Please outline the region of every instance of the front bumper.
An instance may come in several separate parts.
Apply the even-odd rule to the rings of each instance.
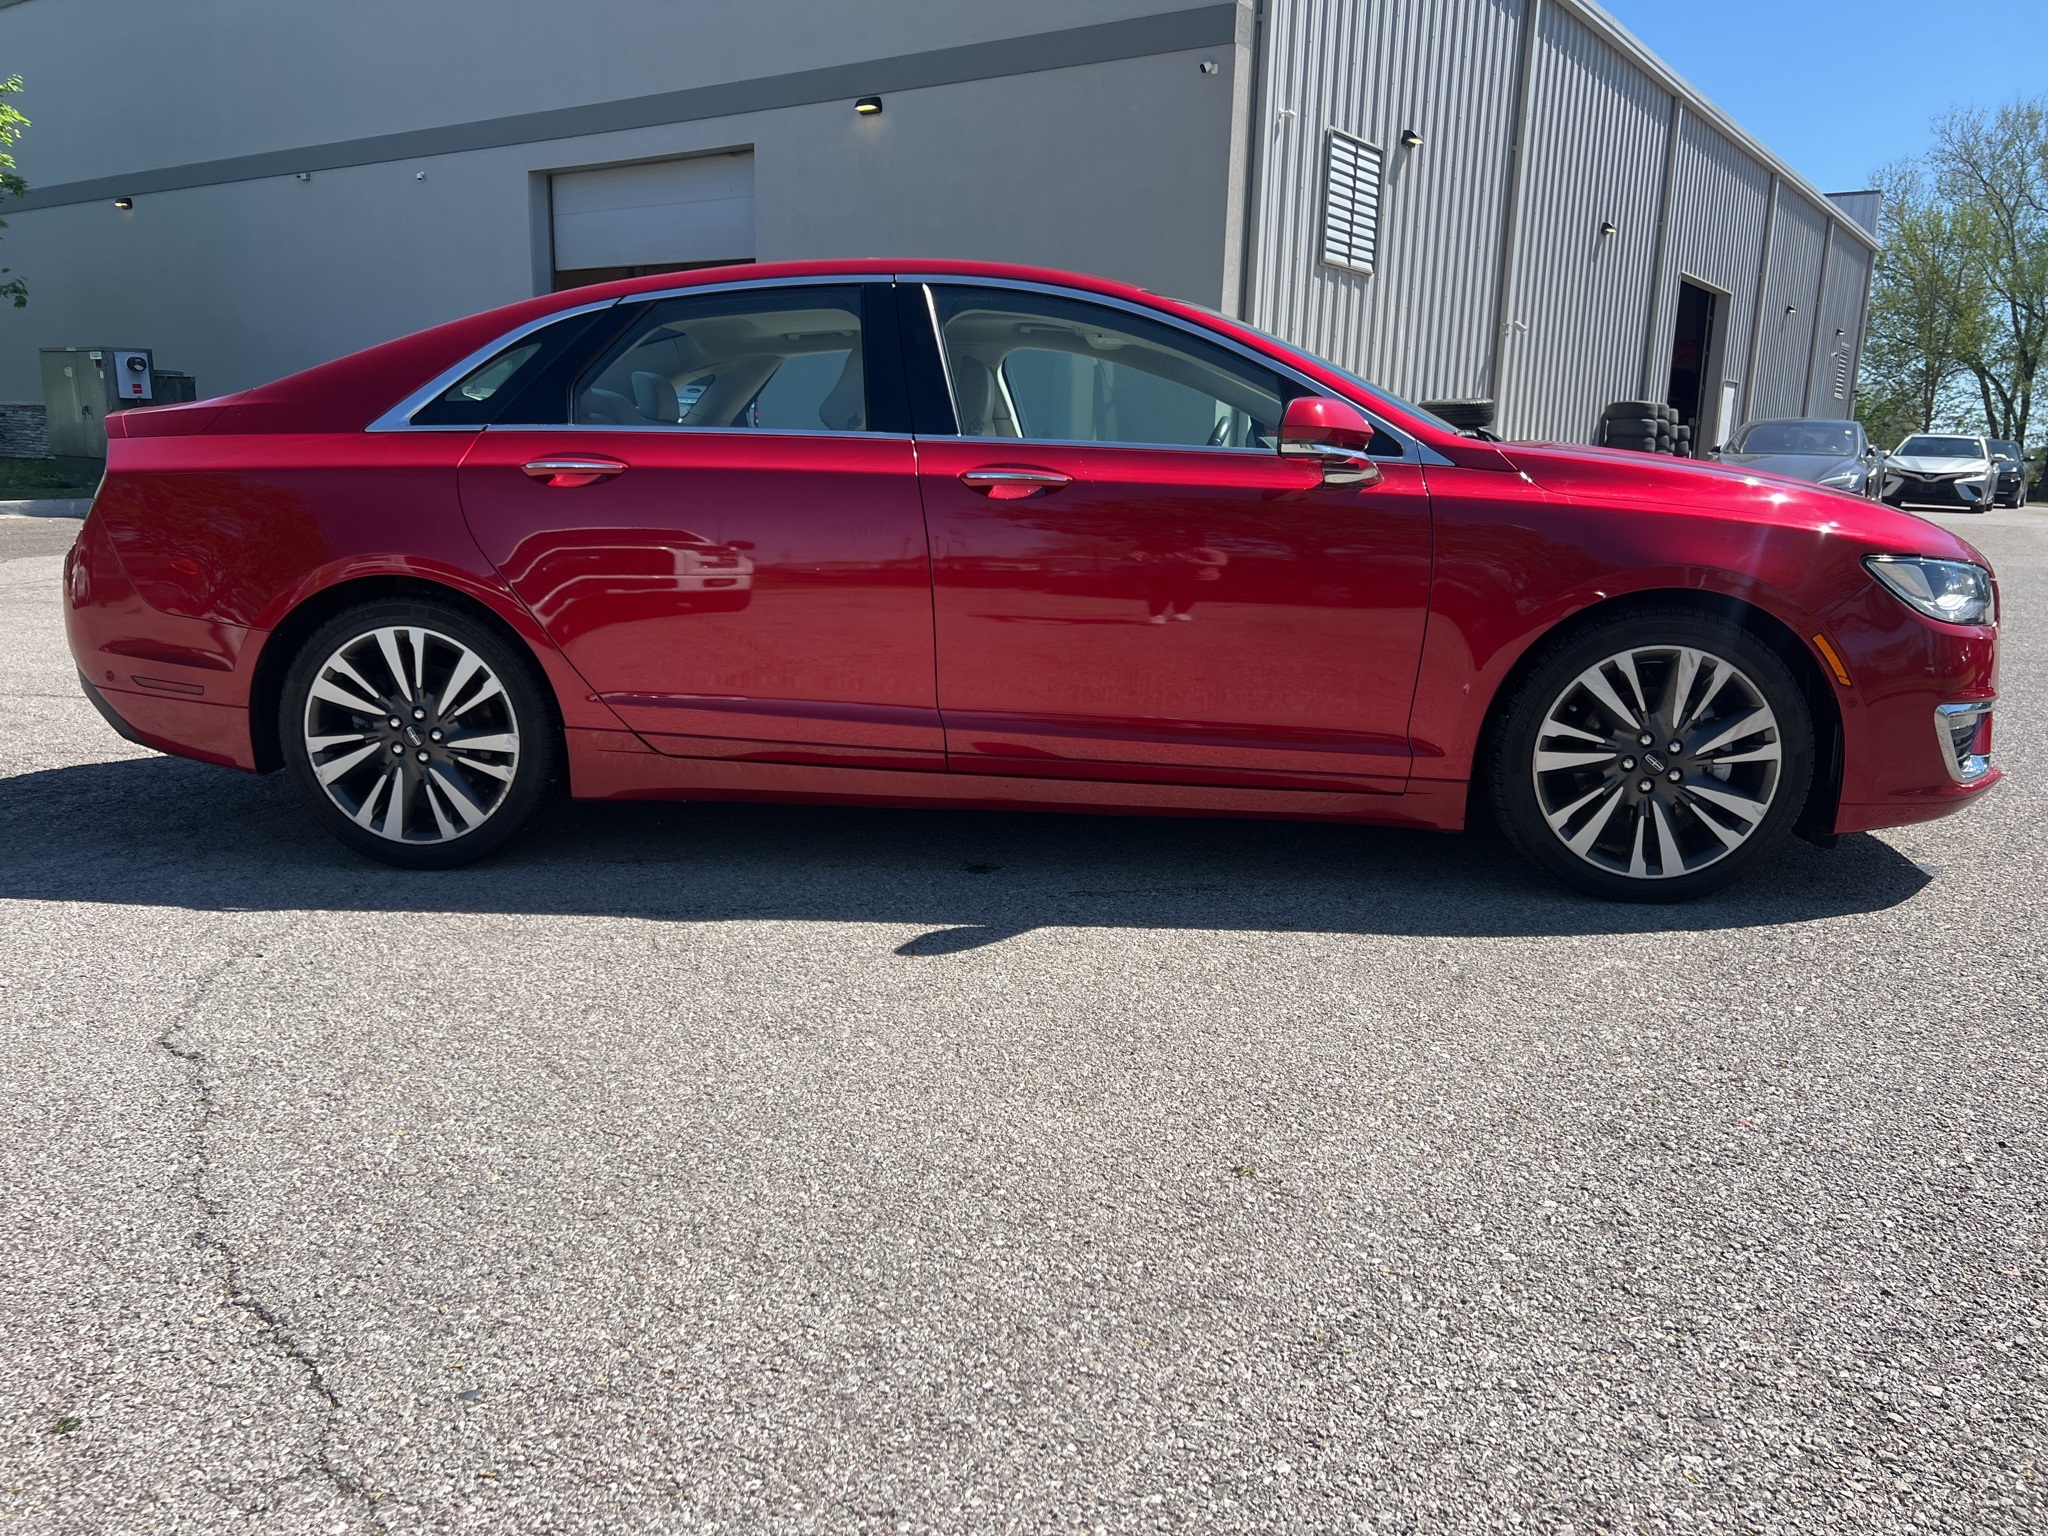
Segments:
[[[1839,801],[1833,831],[1844,834],[1935,819],[1971,804],[2000,781],[2002,772],[1991,759],[1992,724],[1998,693],[1997,627],[1951,625],[1923,618],[1873,582],[1825,615],[1829,635],[1845,659],[1853,684],[1836,692],[1841,706],[1844,751]]]
[[[1993,498],[1994,477],[1988,474],[1964,476],[1950,475],[1924,475],[1903,471],[1890,471],[1884,476],[1882,500],[1894,506],[1904,508],[1962,511],[1978,511],[1989,505]]]

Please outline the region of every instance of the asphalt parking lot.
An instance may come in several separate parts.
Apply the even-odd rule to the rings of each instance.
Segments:
[[[1999,565],[2007,620],[1997,751],[2010,780],[1967,816],[1780,856],[1762,879],[1691,908],[1610,908],[1549,887],[1491,838],[1282,824],[711,806],[572,807],[486,868],[418,876],[358,863],[299,815],[288,786],[149,754],[115,739],[79,695],[58,621],[58,561],[75,523],[0,518],[0,1146],[0,1532],[1207,1532],[2018,1532],[2048,1528],[2048,512],[1954,519]]]

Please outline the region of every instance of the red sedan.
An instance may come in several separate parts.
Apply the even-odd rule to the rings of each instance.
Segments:
[[[504,844],[560,785],[577,798],[758,799],[1317,818],[1455,830],[1488,813],[1538,866],[1599,896],[1669,901],[1725,885],[1795,832],[1815,840],[1952,813],[1998,781],[1988,755],[1996,687],[1996,584],[1983,556],[1938,526],[1833,490],[1668,458],[1476,439],[1273,337],[1197,308],[1089,277],[978,264],[861,262],[753,267],[632,280],[529,301],[424,332],[229,398],[112,416],[108,473],[67,566],[69,640],[88,693],[118,732],[152,748],[250,771],[288,770],[317,819],[360,852],[411,868],[459,865]]]

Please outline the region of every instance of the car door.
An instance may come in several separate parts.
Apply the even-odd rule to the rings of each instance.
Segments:
[[[538,404],[484,430],[459,471],[464,511],[482,548],[598,695],[657,750],[678,755],[941,770],[945,760],[935,695],[928,558],[889,285],[766,284],[681,294],[625,309],[578,371],[539,391]],[[888,344],[867,346],[870,327]]]
[[[920,479],[932,543],[939,702],[953,771],[1399,792],[1409,772],[1407,727],[1427,609],[1431,543],[1423,470],[1391,434],[1375,441],[1383,477],[1373,486],[1325,484],[1319,467],[1279,456],[1274,435],[1286,399],[1314,391],[1234,347],[1132,310],[1052,291],[935,282],[925,303],[904,304],[905,325],[935,325],[959,428],[955,437],[920,437]],[[906,331],[906,356],[931,353],[931,341]]]

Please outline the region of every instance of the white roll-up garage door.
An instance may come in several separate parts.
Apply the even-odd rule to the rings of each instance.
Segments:
[[[755,250],[753,154],[745,152],[560,173],[551,177],[554,263],[558,272],[624,268],[642,269],[752,259]]]

